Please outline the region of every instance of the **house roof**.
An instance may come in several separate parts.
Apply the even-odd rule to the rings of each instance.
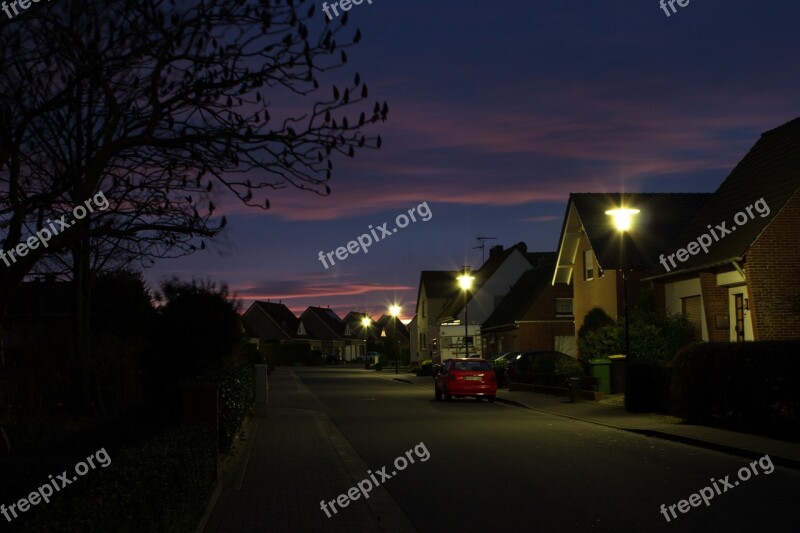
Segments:
[[[518,320],[522,320],[530,308],[543,292],[550,284],[555,257],[555,253],[550,253],[551,262],[541,262],[537,268],[527,270],[513,286],[494,311],[484,323],[482,328],[489,328],[512,324]]]
[[[365,317],[369,318],[368,313],[351,311],[345,317],[342,321],[346,327],[349,327],[350,333],[349,337],[354,338],[359,338],[363,339],[364,335],[364,326],[362,325],[362,321]],[[372,322],[367,330],[367,335],[372,336]]]
[[[291,311],[287,306],[282,303],[255,301],[245,314],[249,313],[254,308],[260,310],[270,318],[277,327],[279,327],[287,338],[287,339],[296,338],[299,324],[299,320]]]
[[[635,217],[632,228],[624,233],[625,265],[632,270],[646,270],[657,264],[658,258],[685,229],[686,224],[710,199],[711,193],[574,193],[570,194],[559,242],[558,260],[552,282],[569,283],[572,279],[581,232],[585,232],[599,265],[605,269],[619,269],[621,257],[620,250],[620,235],[606,211],[620,205],[641,210]]]
[[[800,117],[764,133],[714,193],[710,200],[699,210],[678,238],[658,253],[671,254],[704,234],[709,234],[709,225],[719,234],[715,227],[725,221],[728,230],[736,229],[708,246],[708,252],[691,256],[676,269],[667,274],[663,266],[653,269],[662,277],[704,269],[709,267],[741,260],[770,223],[800,187]],[[770,213],[763,217],[756,209],[752,209],[754,217],[747,216],[746,208],[763,198]],[[741,221],[747,218],[745,224],[738,224],[734,220],[738,213],[742,213]],[[762,212],[768,211],[762,207]]]
[[[345,326],[343,322],[334,311],[329,308],[314,307],[310,306],[301,315],[300,320],[304,325],[308,334],[317,339],[324,340],[340,340],[344,335]],[[312,315],[318,320],[307,320],[308,315]]]
[[[409,334],[407,326],[400,320],[393,317],[394,316],[383,314],[376,322],[379,331],[385,332],[387,337],[391,339],[394,334],[396,327],[397,336],[401,339],[407,341],[409,340]]]
[[[530,264],[534,267],[547,258],[549,253],[551,257],[553,252],[528,252],[525,243],[521,242],[504,250],[492,253],[479,269],[471,274],[474,276],[473,287],[468,293],[467,301],[470,301],[473,297],[507,259],[516,251],[520,252]],[[460,290],[457,285],[456,280],[452,278],[451,282],[456,288],[437,319],[437,321],[454,319],[459,312],[464,308],[465,302]],[[492,247],[495,251],[501,247]]]

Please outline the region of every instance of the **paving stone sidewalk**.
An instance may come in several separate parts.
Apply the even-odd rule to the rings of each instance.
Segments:
[[[298,532],[415,531],[410,523],[386,490],[380,487],[374,491],[369,500],[358,499],[329,519],[320,508],[320,500],[330,500],[345,492],[364,477],[368,468],[320,407],[316,399],[289,368],[277,368],[269,378],[269,403],[266,416],[252,418],[247,425],[244,439],[237,448],[237,453],[225,469],[218,493],[203,532]]]

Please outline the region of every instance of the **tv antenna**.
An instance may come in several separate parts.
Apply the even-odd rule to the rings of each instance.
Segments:
[[[476,240],[479,241],[479,245],[472,249],[481,249],[482,253],[482,265],[485,261],[485,240],[494,240],[498,237],[492,237],[476,236]]]

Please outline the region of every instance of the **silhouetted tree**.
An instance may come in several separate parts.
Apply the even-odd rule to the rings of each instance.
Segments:
[[[77,365],[86,380],[91,273],[100,268],[190,254],[222,231],[227,221],[214,213],[226,196],[252,207],[269,208],[266,191],[291,186],[329,195],[333,153],[353,157],[357,148],[379,148],[381,139],[363,134],[365,125],[387,119],[386,103],[367,104],[368,90],[358,74],[346,84],[321,87],[320,76],[346,62],[346,49],[361,40],[358,30],[342,39],[348,15],[329,21],[306,0],[263,1],[221,0],[63,0],[35,6],[0,26],[0,194],[0,225],[3,250],[11,250],[36,232],[51,228],[50,221],[72,219],[71,209],[103,194],[110,202],[107,210],[96,209],[69,227],[54,231],[49,244],[15,254],[9,266],[0,264],[0,322],[15,286],[44,258],[58,261],[76,284]]]

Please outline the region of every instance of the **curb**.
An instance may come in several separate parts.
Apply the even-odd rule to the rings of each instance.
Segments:
[[[749,459],[757,459],[763,457],[764,453],[751,450],[681,435],[674,434],[657,430],[625,427],[569,415],[532,407],[519,401],[498,397],[496,401],[535,411],[574,420],[638,434],[653,438],[658,438],[730,454]],[[769,455],[773,463],[777,465],[800,470],[800,461],[786,457]]]

